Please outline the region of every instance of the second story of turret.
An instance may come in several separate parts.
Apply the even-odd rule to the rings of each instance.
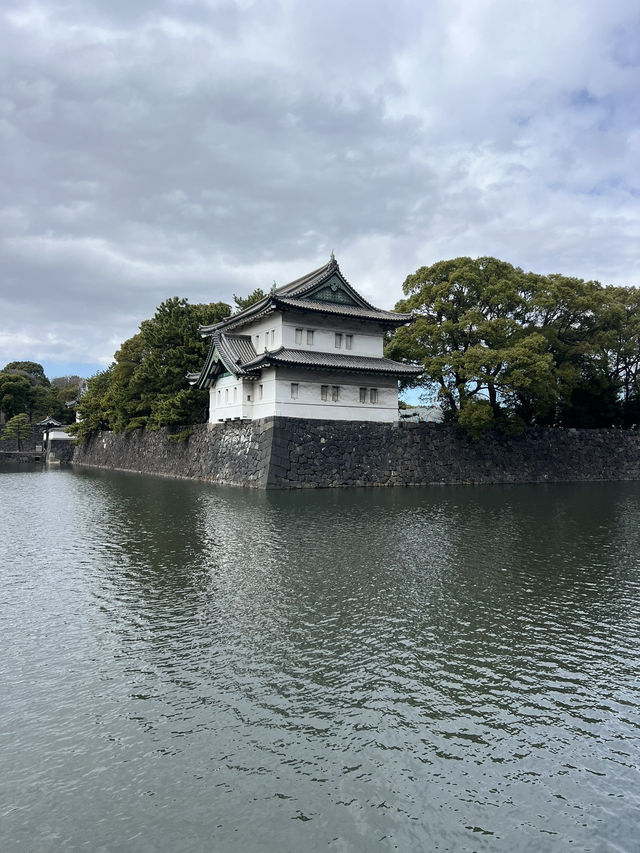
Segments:
[[[365,370],[384,373],[393,372],[398,376],[411,375],[421,371],[419,367],[392,362],[383,355],[384,333],[411,321],[412,315],[378,309],[365,300],[349,283],[342,274],[333,255],[328,264],[286,285],[274,289],[263,298],[219,323],[200,327],[200,334],[211,339],[210,351],[200,373],[190,375],[188,380],[200,387],[211,387],[217,377],[226,372],[236,376],[255,374],[268,364],[296,365],[319,368],[328,366],[348,370]]]

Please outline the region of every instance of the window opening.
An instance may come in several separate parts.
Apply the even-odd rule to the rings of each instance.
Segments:
[[[291,398],[293,399],[297,399],[298,397],[298,393],[299,387],[298,383],[291,383]]]
[[[327,401],[328,397],[328,385],[321,385],[321,400],[323,401]]]
[[[337,348],[341,348],[342,346],[342,340],[343,336],[342,333],[335,333],[335,347]]]

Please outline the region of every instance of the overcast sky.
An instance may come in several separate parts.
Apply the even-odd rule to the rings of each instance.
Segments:
[[[393,307],[407,274],[446,257],[492,255],[537,272],[559,272],[616,284],[640,284],[640,4],[631,0],[299,0],[2,0],[0,19],[0,366],[13,359],[41,361],[50,377],[69,372],[92,373],[111,362],[114,351],[164,299],[178,294],[194,302],[218,301],[291,280],[327,261],[333,249],[348,280],[379,307]]]

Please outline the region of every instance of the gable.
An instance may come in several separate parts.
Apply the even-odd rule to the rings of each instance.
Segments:
[[[358,302],[353,297],[349,290],[339,276],[335,274],[317,288],[306,294],[301,298],[309,300],[347,305],[358,306]]]

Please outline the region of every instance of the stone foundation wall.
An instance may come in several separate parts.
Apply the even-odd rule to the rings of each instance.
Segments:
[[[616,430],[575,430],[530,428],[521,438],[491,434],[478,441],[471,440],[462,429],[449,425],[414,423],[380,424],[336,423],[290,419],[276,425],[268,482],[270,487],[423,485],[437,483],[502,483],[640,479],[640,437],[637,432]]]
[[[168,439],[166,430],[150,431],[138,430],[121,434],[105,432],[95,434],[87,441],[77,446],[73,458],[74,464],[195,479],[212,480],[216,483],[264,488],[266,484],[273,429],[272,420],[231,422],[212,425],[203,424],[194,426],[192,435],[186,441],[177,443]]]
[[[510,483],[640,479],[640,435],[633,431],[611,430],[574,430],[531,428],[520,438],[492,434],[475,443],[459,428],[446,425],[414,423],[374,424],[280,418],[268,418],[260,421],[197,425],[188,441],[177,444],[168,440],[166,432],[99,433],[74,451],[74,464],[206,480],[224,484],[264,488],[302,488],[356,486],[394,486],[467,483]]]

